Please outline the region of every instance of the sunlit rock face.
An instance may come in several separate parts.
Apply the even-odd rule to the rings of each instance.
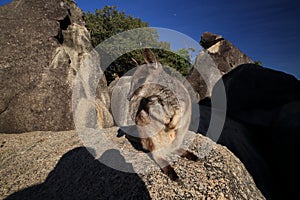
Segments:
[[[253,63],[250,57],[249,57],[232,44],[232,43],[225,39],[220,35],[208,32],[204,32],[201,37],[200,45],[205,49],[197,55],[194,66],[190,73],[187,77],[187,79],[197,94],[198,101],[207,97],[211,97],[212,89],[217,81],[225,74],[241,64]]]
[[[201,40],[200,43],[207,51],[214,61],[219,70],[223,73],[226,73],[232,69],[242,64],[250,63],[254,63],[253,62],[250,57],[249,57],[232,44],[231,42],[225,39],[220,35],[217,35],[213,33],[208,32],[204,32],[201,36]]]
[[[84,25],[83,17],[83,13],[76,5],[74,1],[68,0],[42,0],[38,1],[30,0],[16,0],[0,8],[0,43],[1,47],[0,52],[0,80],[1,84],[0,93],[0,132],[22,132],[38,130],[65,130],[74,129],[71,98],[73,80],[83,60],[92,49],[89,33]],[[106,85],[105,78],[99,84]]]

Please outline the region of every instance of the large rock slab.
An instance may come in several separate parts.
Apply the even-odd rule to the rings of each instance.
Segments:
[[[196,94],[198,94],[198,100],[204,99],[206,97],[210,97],[212,93],[213,88],[216,83],[222,76],[222,75],[216,64],[210,55],[207,51],[201,51],[197,56],[193,67],[191,70],[189,75],[187,76],[187,80],[193,88]]]
[[[72,83],[77,71],[85,56],[84,55],[90,52],[92,48],[90,41],[90,35],[84,25],[83,17],[83,13],[72,0],[43,0],[39,1],[29,0],[24,1],[20,0],[16,0],[0,8],[0,80],[1,84],[0,93],[0,132],[22,132],[38,130],[65,130],[74,129],[71,101],[72,89]],[[103,80],[100,84],[105,85],[107,81]]]
[[[205,49],[199,53],[196,58],[194,66],[191,71],[187,78],[187,79],[198,95],[198,100],[202,100],[206,97],[211,97],[213,88],[215,84],[222,76],[236,67],[242,64],[253,63],[252,59],[235,46],[229,41],[225,39],[220,35],[208,32],[204,32],[201,36],[200,44]]]
[[[130,161],[125,160],[121,152],[125,149],[138,153],[124,137],[117,137],[118,126],[108,129],[103,129],[104,133],[110,141],[114,143],[115,147],[109,149],[99,156],[92,148],[86,149],[83,145],[82,141],[75,131],[57,132],[33,132],[21,134],[0,134],[1,147],[0,152],[1,157],[0,162],[1,169],[0,174],[0,198],[15,199],[107,199],[111,198],[116,199],[223,199],[265,199],[256,187],[251,177],[241,162],[227,149],[214,143],[210,139],[198,134],[188,148],[202,158],[198,163],[181,158],[176,158],[173,165],[180,178],[181,182],[173,182],[157,168],[144,174],[128,173],[111,168],[96,159],[113,163],[114,159],[132,169],[136,157]],[[148,166],[141,162],[137,162],[147,171]]]
[[[220,35],[208,32],[204,32],[201,36],[201,40],[200,43],[207,51],[212,58],[216,64],[218,68],[222,73],[226,73],[232,69],[242,64],[253,63],[252,59],[236,47],[229,41],[225,39]]]
[[[258,188],[260,189],[267,199],[295,199],[299,196],[297,191],[297,185],[293,184],[297,181],[299,170],[294,158],[297,157],[299,151],[300,115],[300,81],[293,76],[282,72],[270,69],[254,64],[245,64],[237,67],[223,76],[221,81],[216,84],[213,93],[212,98],[218,98],[218,88],[221,84],[225,86],[227,101],[226,119],[220,136],[217,141],[217,143],[224,145],[238,157],[243,163],[254,179]],[[199,131],[204,134],[208,132],[212,120],[211,115],[212,111],[223,109],[215,105],[211,105],[211,101],[207,98],[199,102],[201,117],[200,115]],[[217,120],[222,119],[222,115],[216,118],[215,124],[221,124]]]

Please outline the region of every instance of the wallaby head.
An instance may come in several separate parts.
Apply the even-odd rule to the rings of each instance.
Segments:
[[[132,78],[131,87],[128,96],[128,100],[132,100],[136,98],[144,96],[144,94],[140,92],[144,91],[141,89],[146,85],[157,83],[158,78],[161,74],[163,71],[162,65],[158,62],[155,56],[151,50],[149,49],[145,49],[143,53],[144,60],[146,64],[137,67],[137,68]]]

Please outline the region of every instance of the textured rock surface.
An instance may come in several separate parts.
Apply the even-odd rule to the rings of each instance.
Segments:
[[[250,57],[249,57],[238,49],[232,43],[225,39],[220,35],[218,35],[208,32],[206,32],[201,35],[201,39],[200,43],[208,52],[209,53],[216,64],[219,70],[223,73],[225,73],[238,66],[239,65],[249,63],[253,63],[253,62]]]
[[[77,128],[81,126],[93,128],[99,127],[103,128],[112,127],[114,123],[112,116],[109,110],[110,108],[110,98],[109,94],[106,80],[103,72],[100,67],[100,57],[97,51],[94,50],[89,53],[84,53],[80,65],[80,67],[77,71],[76,76],[73,82],[72,104],[73,108],[75,124]]]
[[[233,199],[265,199],[255,185],[253,180],[239,160],[225,148],[212,142],[207,138],[198,134],[189,149],[201,156],[200,162],[194,162],[179,158],[173,164],[182,182],[173,182],[158,169],[147,174],[139,174],[121,172],[108,167],[98,161],[84,148],[82,142],[74,130],[65,132],[33,132],[21,134],[0,134],[1,175],[0,184],[0,197],[11,199],[53,199],[57,198],[86,199],[105,199],[109,198],[118,199]],[[136,151],[124,137],[116,137],[118,127],[104,129],[106,135],[119,147],[130,149]],[[118,149],[111,149],[100,155],[103,159],[111,159],[113,155],[122,161],[122,157]],[[201,151],[205,147],[209,147],[210,151],[206,154]],[[127,161],[128,168],[133,166]]]
[[[221,72],[218,70],[217,66],[214,61],[210,55],[207,51],[202,51],[197,55],[194,66],[190,73],[187,77],[187,79],[198,95],[198,100],[200,100],[208,96],[208,97],[211,96],[212,90],[215,84],[222,76]]]
[[[200,44],[204,47],[204,51],[200,52],[196,59],[195,64],[189,75],[188,74],[187,79],[190,83],[198,95],[198,101],[206,97],[210,97],[214,84],[220,79],[222,75],[228,72],[234,68],[242,64],[249,63],[254,63],[251,59],[237,48],[230,42],[221,37],[222,36],[207,32],[202,34]]]
[[[224,145],[236,155],[239,157],[253,177],[258,186],[268,199],[296,199],[298,195],[297,185],[294,184],[299,172],[295,159],[300,149],[298,137],[300,132],[300,81],[293,76],[282,72],[266,68],[253,64],[245,64],[237,67],[222,77],[223,82],[225,86],[227,101],[226,120],[220,137],[218,143]],[[216,87],[219,87],[217,82]],[[212,99],[215,93],[213,92]],[[209,116],[205,117],[209,119]]]
[[[0,93],[0,132],[22,132],[38,130],[65,130],[74,129],[71,104],[72,86],[72,82],[85,54],[91,51],[90,35],[85,26],[82,18],[83,14],[72,0],[43,0],[39,1],[29,0],[16,0],[0,8],[0,80],[1,84]]]

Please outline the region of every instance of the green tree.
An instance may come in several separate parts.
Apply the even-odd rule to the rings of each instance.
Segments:
[[[189,72],[192,67],[191,62],[190,50],[191,51],[195,51],[191,49],[182,48],[174,52],[170,51],[158,50],[154,50],[154,52],[156,55],[159,61],[163,64],[173,68],[178,72],[184,76],[186,76]]]
[[[87,29],[90,31],[92,41],[92,45],[95,47],[100,43],[106,39],[114,35],[124,31],[136,28],[145,27],[149,26],[147,22],[143,22],[141,19],[132,17],[133,16],[128,15],[123,11],[118,11],[116,6],[105,6],[102,10],[95,9],[95,13],[87,12],[84,17]]]
[[[118,11],[116,6],[106,6],[100,10],[96,9],[94,13],[89,12],[84,15],[86,26],[90,32],[91,36],[92,44],[95,48],[99,44],[112,37],[113,36],[118,37],[118,34],[128,30],[145,27],[149,27],[148,23],[128,15],[123,11]],[[122,42],[122,48],[137,46],[138,49],[139,43],[152,44],[148,46],[154,46],[158,48],[153,50],[158,59],[163,65],[167,65],[175,69],[183,75],[187,75],[191,67],[190,62],[190,56],[189,52],[193,49],[180,49],[175,53],[171,52],[170,43],[159,41],[159,35],[155,29],[148,31],[137,31],[137,34],[131,34],[125,39],[116,40]],[[143,61],[142,50],[136,50],[120,56],[109,65],[104,72],[109,84],[117,76],[122,76],[128,71],[136,66],[135,59],[140,65]],[[127,50],[125,49],[120,50],[120,43],[116,44],[114,40],[113,40],[105,45],[107,56],[117,54]]]

